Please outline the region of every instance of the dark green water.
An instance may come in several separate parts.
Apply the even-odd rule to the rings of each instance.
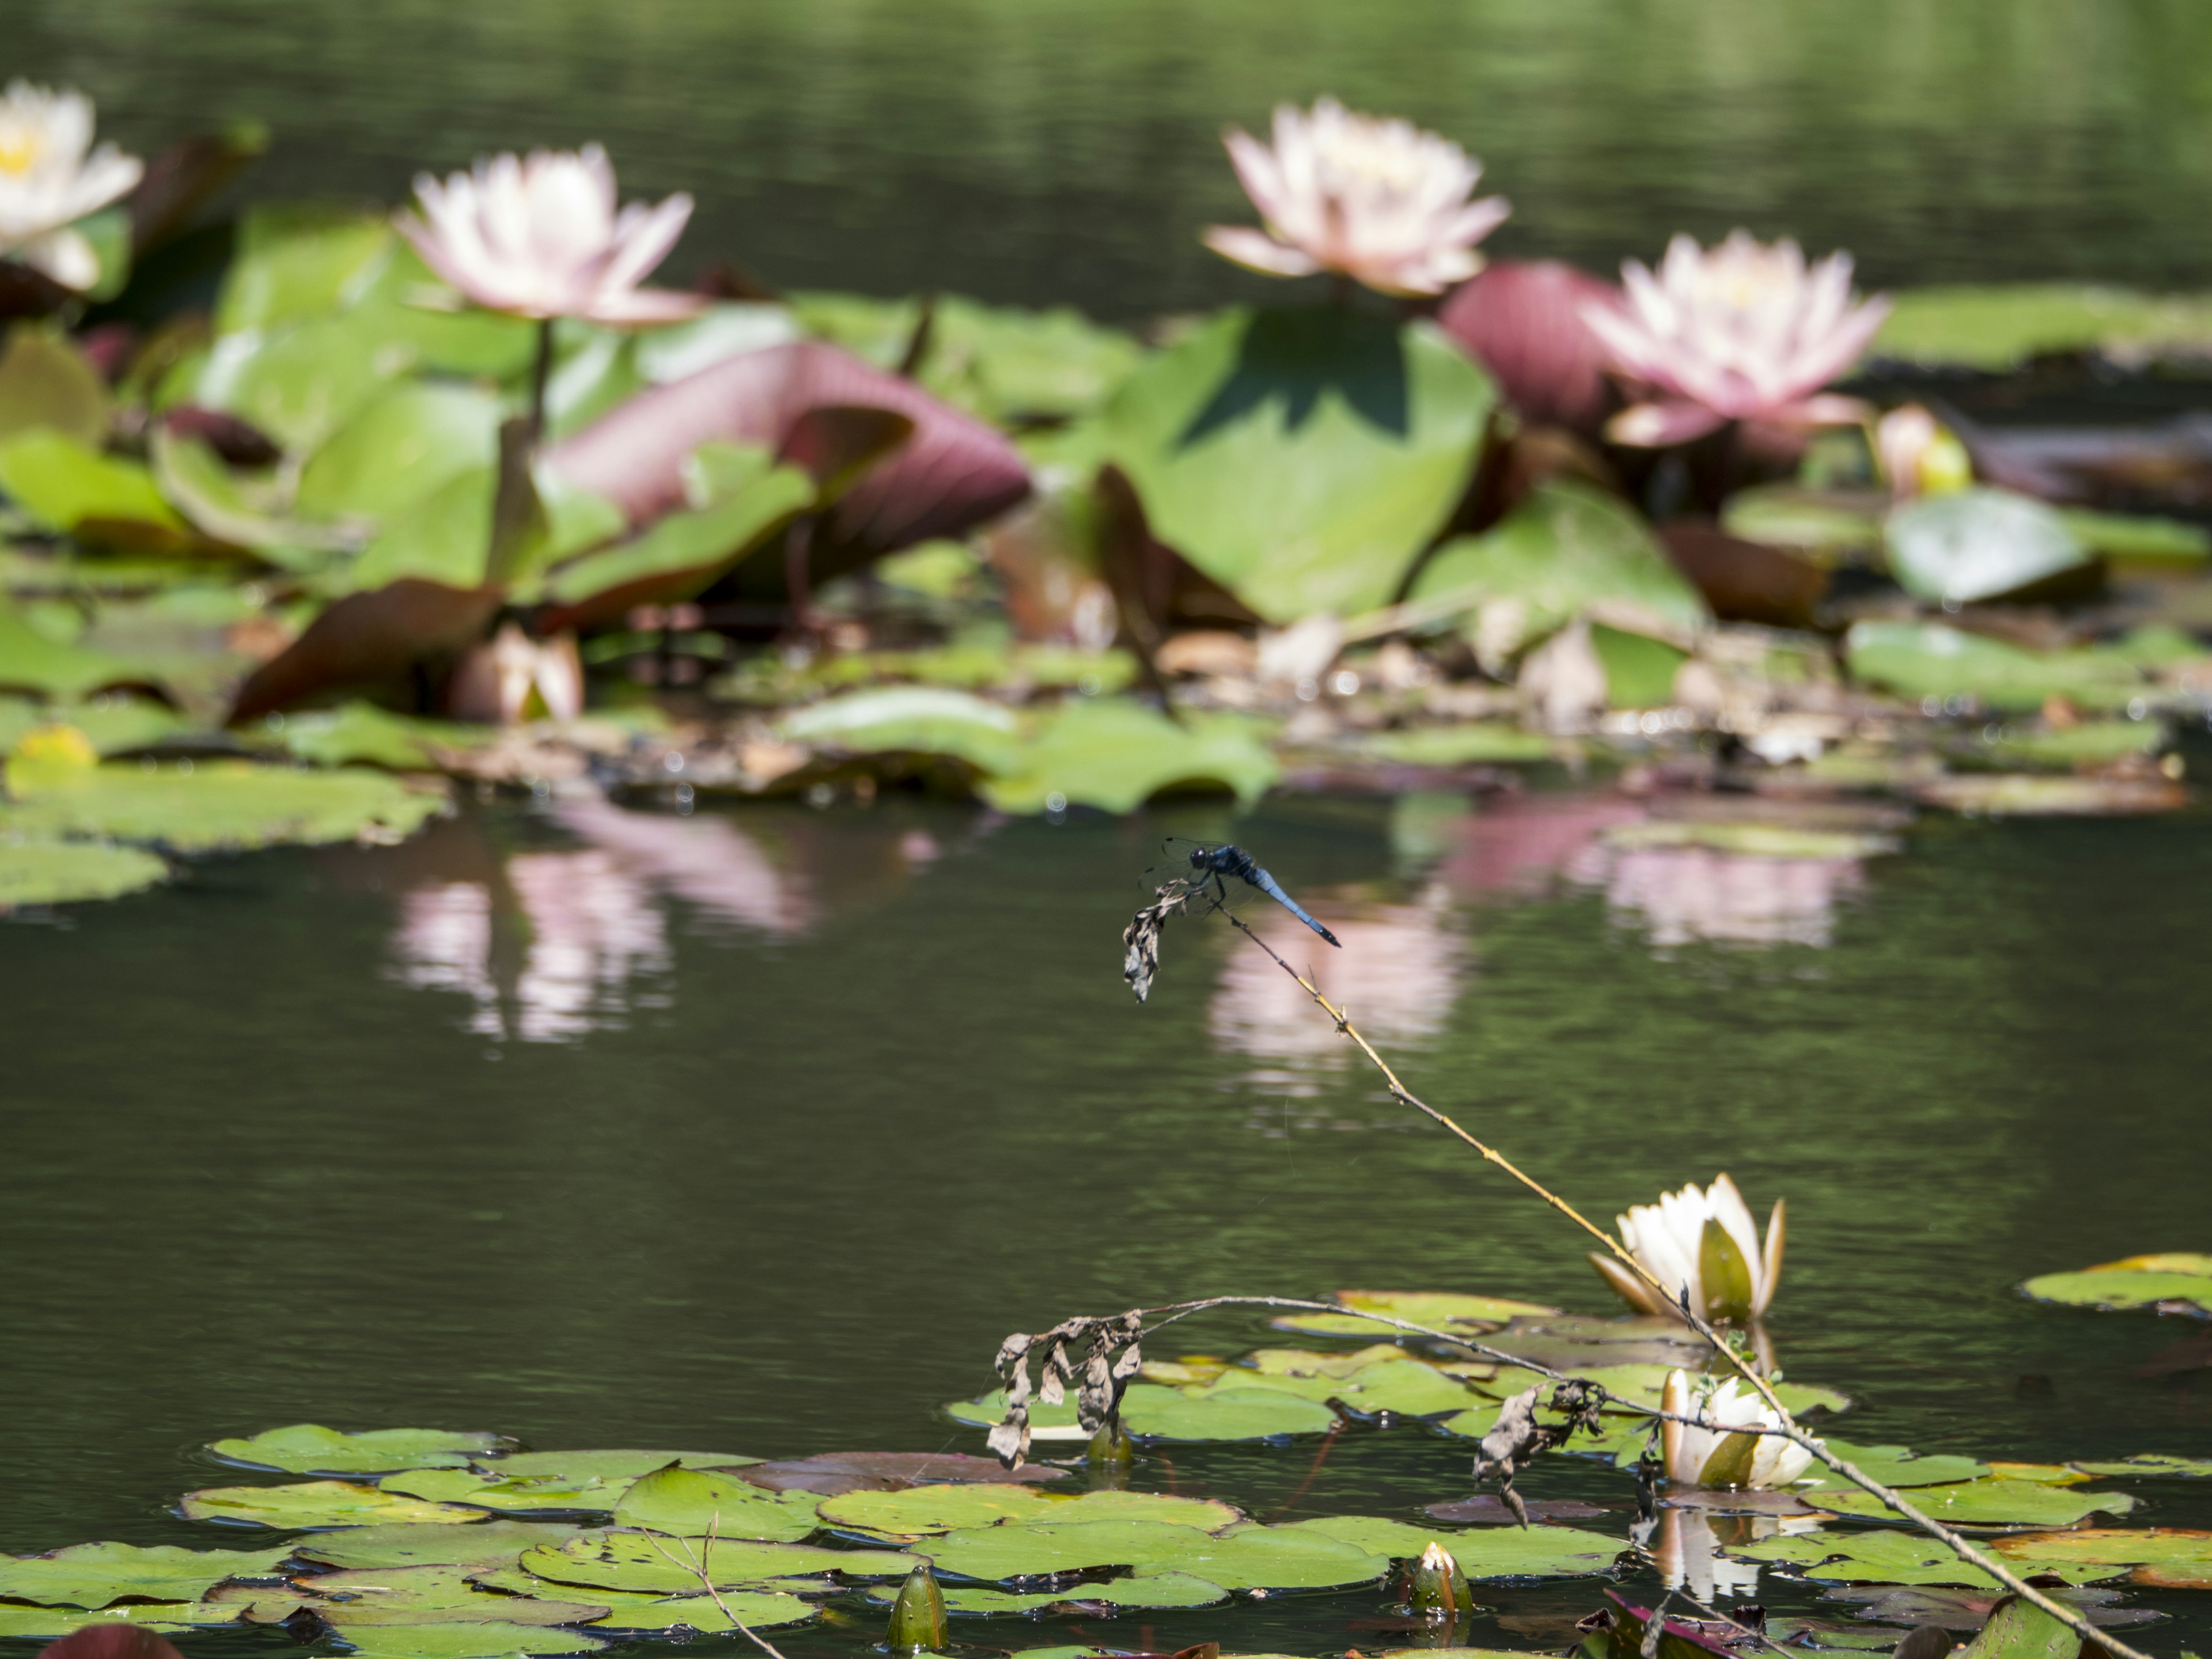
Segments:
[[[220,1482],[198,1443],[295,1420],[493,1426],[541,1446],[702,1443],[765,1455],[864,1446],[981,1449],[935,1407],[982,1387],[998,1337],[1066,1316],[1220,1291],[1308,1294],[1346,1285],[1480,1289],[1607,1310],[1572,1235],[1471,1157],[1404,1116],[1225,929],[1170,928],[1164,979],[1144,1009],[1120,985],[1117,933],[1162,833],[1225,828],[1213,808],[1053,825],[889,799],[875,807],[668,816],[604,807],[468,815],[405,847],[212,861],[171,891],[0,931],[0,1004],[9,1011],[0,1318],[9,1349],[0,1547],[29,1550],[86,1539],[208,1540],[163,1512],[182,1489]],[[1773,1325],[1790,1374],[1853,1394],[1848,1437],[2029,1459],[2212,1449],[2205,1372],[2130,1376],[2197,1322],[2042,1309],[2012,1291],[2029,1273],[2206,1243],[2203,1079],[2212,1060],[2197,973],[2212,915],[2212,848],[2201,821],[1920,827],[1908,854],[1856,867],[1647,854],[1607,866],[1586,838],[1619,805],[1544,796],[1474,817],[1449,801],[1282,801],[1236,828],[1346,939],[1330,981],[1426,1094],[1600,1215],[1725,1166],[1758,1206],[1789,1196],[1791,1255]],[[1304,1499],[1304,1511],[1396,1513],[1467,1491],[1467,1446],[1411,1430],[1351,1435]],[[1380,1609],[1369,1595],[1297,1599],[1236,1615],[1164,1615],[1154,1637],[1318,1653],[1393,1641],[1346,1627]],[[1137,1476],[1271,1510],[1306,1474],[1305,1449],[1182,1449]],[[2148,1486],[2138,1521],[2205,1525],[2203,1482]],[[1519,1613],[1589,1610],[1586,1581],[1484,1596]],[[1625,1498],[1616,1476],[1559,1464],[1529,1489]],[[1170,1352],[1253,1340],[1256,1321],[1217,1316]],[[1018,1646],[1053,1636],[992,1624],[970,1638]],[[2140,1632],[2160,1653],[2205,1622]],[[188,1648],[244,1652],[254,1638],[198,1636]]]
[[[1677,228],[1713,237],[1737,225],[1856,250],[1872,283],[2075,276],[2182,287],[2212,282],[2211,10],[2191,0],[939,0],[920,6],[884,0],[524,0],[474,7],[424,0],[5,0],[9,70],[71,81],[96,94],[107,129],[143,148],[225,116],[266,118],[278,142],[255,187],[274,194],[349,193],[394,201],[418,167],[459,166],[489,149],[604,139],[632,189],[694,191],[701,210],[671,275],[732,257],[776,283],[898,293],[939,286],[1012,302],[1071,301],[1115,318],[1219,301],[1261,287],[1198,247],[1203,223],[1249,218],[1217,142],[1224,124],[1261,125],[1275,102],[1326,93],[1430,123],[1473,148],[1517,210],[1494,246],[1611,265],[1626,253],[1651,258]]]

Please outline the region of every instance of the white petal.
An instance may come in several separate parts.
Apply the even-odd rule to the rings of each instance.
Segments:
[[[91,243],[81,233],[70,228],[60,228],[37,238],[18,249],[16,257],[64,288],[81,294],[97,283],[101,274],[98,256]]]
[[[1322,267],[1307,254],[1276,241],[1257,229],[1242,227],[1213,227],[1204,233],[1201,240],[1209,249],[1238,264],[1270,275],[1293,276],[1314,274]]]

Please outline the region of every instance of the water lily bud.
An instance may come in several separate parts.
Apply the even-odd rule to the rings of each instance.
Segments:
[[[1471,1606],[1471,1598],[1451,1554],[1439,1543],[1432,1540],[1410,1568],[1407,1601],[1410,1611],[1431,1617],[1448,1618]]]
[[[1583,307],[1622,304],[1620,290],[1613,284],[1558,261],[1502,261],[1492,264],[1452,295],[1438,314],[1437,322],[1497,378],[1514,407],[1529,421],[1595,435],[1616,401],[1607,371],[1607,349],[1583,317]]]
[[[915,1568],[902,1584],[892,1610],[886,1637],[887,1645],[895,1651],[912,1652],[940,1649],[946,1644],[946,1613],[944,1598],[930,1566],[926,1563]]]

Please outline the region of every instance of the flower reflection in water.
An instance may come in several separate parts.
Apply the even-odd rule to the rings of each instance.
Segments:
[[[1663,1508],[1646,1545],[1668,1589],[1686,1589],[1698,1601],[1711,1605],[1724,1597],[1732,1600],[1757,1597],[1759,1563],[1732,1559],[1722,1553],[1770,1537],[1811,1530],[1820,1523],[1821,1516],[1710,1516],[1698,1509]]]
[[[1439,894],[1413,904],[1312,907],[1340,940],[1340,949],[1314,951],[1314,937],[1297,919],[1273,906],[1240,913],[1267,943],[1301,972],[1310,969],[1323,994],[1351,1011],[1363,1032],[1376,1042],[1405,1044],[1430,1040],[1443,1030],[1457,996],[1462,964],[1462,940],[1447,925]],[[1317,1068],[1339,1069],[1347,1062],[1347,1046],[1297,983],[1266,956],[1239,939],[1230,953],[1209,1011],[1209,1024],[1218,1047],[1273,1063],[1246,1073],[1251,1082],[1304,1097],[1320,1092],[1311,1073]]]
[[[1695,847],[1617,848],[1595,844],[1574,859],[1567,872],[1577,883],[1601,889],[1616,919],[1642,925],[1655,947],[1670,948],[1695,941],[1754,945],[1791,944],[1824,948],[1832,943],[1837,906],[1864,887],[1863,862],[1852,857],[1809,858],[1754,856]]]
[[[564,829],[596,845],[635,876],[721,920],[782,938],[803,933],[818,919],[819,908],[811,882],[803,872],[781,867],[770,859],[761,842],[727,817],[699,815],[686,817],[627,810],[595,797],[562,802],[553,814]]]

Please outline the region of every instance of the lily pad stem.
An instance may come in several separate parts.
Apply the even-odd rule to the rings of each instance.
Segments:
[[[1878,1498],[1884,1505],[1946,1545],[1953,1553],[2117,1659],[2150,1659],[2091,1622],[2078,1611],[2056,1601],[1996,1559],[1835,1454],[1799,1426],[1761,1372],[1722,1338],[1707,1321],[1684,1307],[1680,1316],[1714,1346],[1776,1414],[1782,1426],[1777,1432],[1810,1454],[1823,1465]],[[1277,963],[1382,1073],[1392,1097],[1428,1116],[1587,1231],[1665,1301],[1672,1300],[1668,1290],[1609,1232],[1591,1223],[1571,1206],[1444,1115],[1414,1096],[1353,1024],[1346,1010],[1330,1000],[1309,975],[1302,975],[1233,912],[1224,911],[1228,920]]]
[[[545,410],[548,388],[554,354],[556,319],[550,316],[538,320],[531,377],[528,434],[533,450],[543,440],[545,429]]]

